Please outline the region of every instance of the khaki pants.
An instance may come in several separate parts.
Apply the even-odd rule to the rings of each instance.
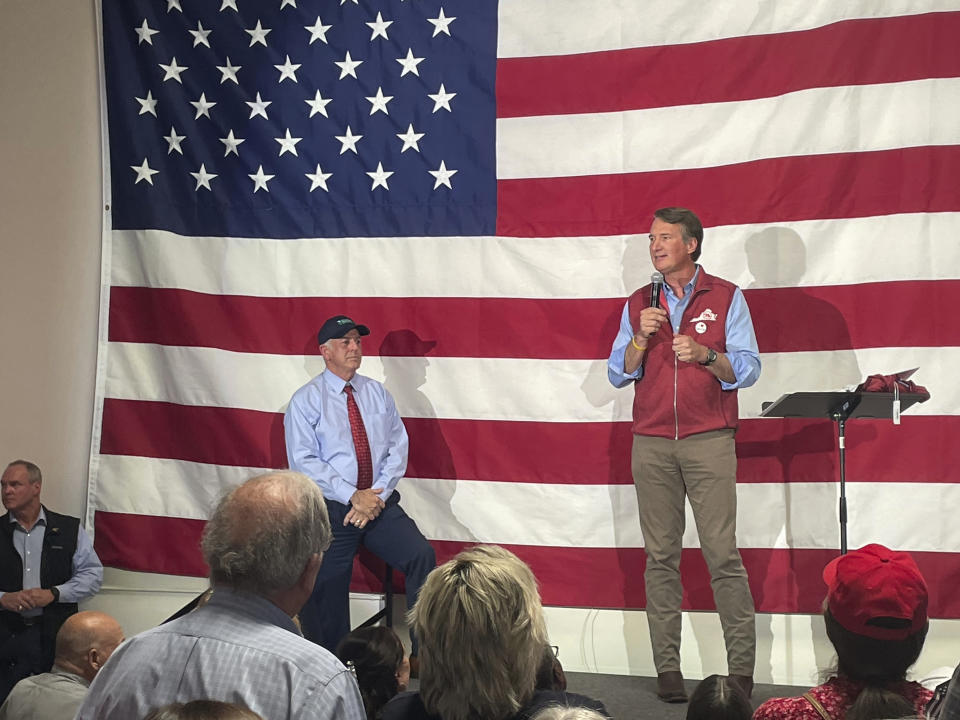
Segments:
[[[680,669],[681,608],[682,592],[680,565],[685,518],[684,497],[689,498],[699,535],[701,548],[711,574],[711,584],[725,639],[729,674],[753,675],[756,645],[753,601],[740,555],[736,545],[736,460],[732,430],[717,430],[678,440],[635,435],[632,450],[632,472],[637,493],[647,561],[645,575],[648,620],[655,663],[658,673]]]

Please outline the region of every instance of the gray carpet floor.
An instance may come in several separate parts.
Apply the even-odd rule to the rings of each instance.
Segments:
[[[685,720],[687,704],[666,704],[656,697],[656,678],[630,676],[567,672],[568,691],[583,694],[603,702],[615,720]],[[798,696],[807,691],[810,687],[800,687],[757,684],[754,689],[752,700],[753,707],[772,697]],[[686,680],[685,684],[689,695],[696,687],[700,680]]]

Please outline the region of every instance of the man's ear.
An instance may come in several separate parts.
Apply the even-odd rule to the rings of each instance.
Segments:
[[[95,671],[99,670],[103,665],[105,661],[97,648],[89,648],[86,655],[87,664]]]
[[[308,595],[312,593],[314,588],[317,576],[322,563],[323,553],[314,553],[309,557],[298,582],[301,589],[306,591]]]

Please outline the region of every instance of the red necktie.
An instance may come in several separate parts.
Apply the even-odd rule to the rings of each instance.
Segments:
[[[353,394],[353,387],[347,383],[343,389],[347,396],[347,405],[351,432],[356,452],[358,469],[357,484],[358,491],[372,487],[373,473],[372,460],[368,440],[360,411]]]

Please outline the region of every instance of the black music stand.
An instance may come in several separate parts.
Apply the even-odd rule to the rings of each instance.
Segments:
[[[776,402],[763,402],[761,417],[807,418],[827,418],[836,423],[838,440],[840,492],[839,510],[841,554],[847,553],[847,508],[845,488],[845,424],[847,420],[859,418],[890,419],[894,418],[894,402],[899,399],[899,413],[915,404],[929,399],[929,395],[918,393],[891,393],[838,391],[834,392],[797,392],[783,395]]]

